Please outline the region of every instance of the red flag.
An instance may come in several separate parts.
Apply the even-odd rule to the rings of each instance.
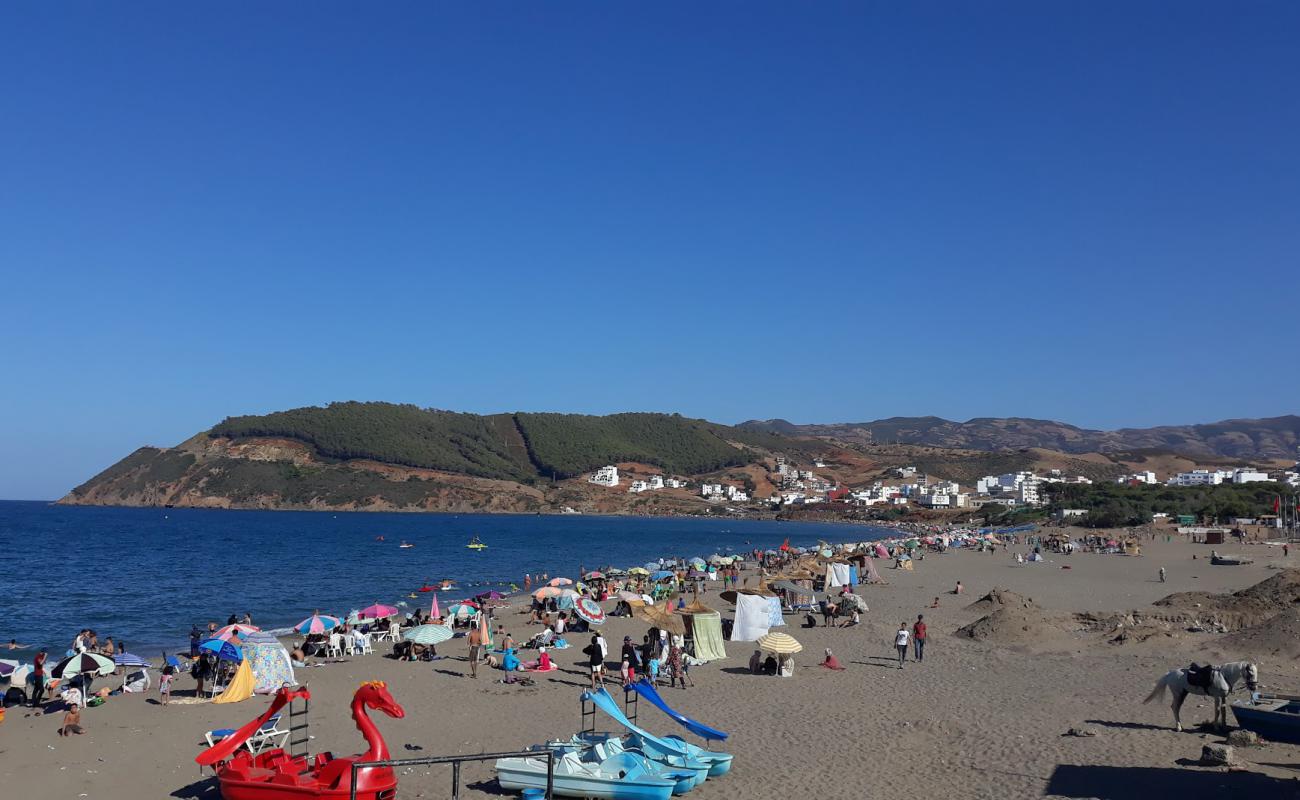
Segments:
[[[1280,496],[1275,496],[1274,513],[1276,514],[1280,512]]]

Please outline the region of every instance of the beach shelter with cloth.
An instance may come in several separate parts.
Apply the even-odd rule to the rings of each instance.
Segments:
[[[731,637],[731,641],[755,641],[766,634],[771,626],[770,598],[764,595],[745,593],[737,593],[735,597],[736,610]]]
[[[258,632],[250,635],[244,640],[243,647],[244,661],[250,665],[254,679],[253,691],[258,694],[272,694],[283,686],[297,686],[290,656],[285,647],[272,635]]]
[[[703,662],[721,660],[727,658],[721,626],[721,616],[719,612],[702,604],[697,599],[678,611],[685,625],[686,633],[686,649],[688,654]]]
[[[246,657],[240,663],[233,676],[222,693],[211,701],[218,704],[240,702],[252,696],[254,692],[255,680],[252,669]]]

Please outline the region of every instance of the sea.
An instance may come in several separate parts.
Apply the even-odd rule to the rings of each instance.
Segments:
[[[429,605],[434,594],[442,605],[492,589],[510,593],[512,584],[522,588],[525,573],[578,578],[580,569],[638,566],[662,558],[708,556],[776,547],[788,539],[793,546],[811,546],[819,541],[864,541],[892,536],[893,530],[866,526],[711,518],[562,515],[466,515],[411,513],[261,511],[61,506],[43,502],[0,501],[0,539],[8,544],[8,562],[0,572],[0,658],[30,659],[33,650],[3,651],[10,639],[61,655],[81,628],[95,629],[101,642],[109,635],[146,659],[187,648],[191,625],[224,624],[230,615],[251,614],[255,623],[267,630],[289,627],[316,612],[340,615],[379,601],[409,611]],[[454,591],[419,593],[419,587],[446,579],[456,582]],[[476,536],[489,547],[480,551],[465,547]]]

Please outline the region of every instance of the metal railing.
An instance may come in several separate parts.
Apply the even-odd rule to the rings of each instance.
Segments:
[[[468,761],[484,761],[505,758],[532,758],[545,759],[547,765],[546,788],[543,797],[549,800],[553,797],[555,757],[555,752],[549,748],[543,750],[477,754],[469,755],[425,757],[359,762],[352,762],[349,800],[357,800],[357,776],[361,769],[377,767],[403,767],[427,765],[452,764],[452,800],[459,800],[461,764]]]

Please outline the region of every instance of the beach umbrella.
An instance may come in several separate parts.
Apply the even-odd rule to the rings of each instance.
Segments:
[[[464,601],[451,604],[447,610],[448,615],[462,618],[470,616],[479,611],[478,607],[471,603]]]
[[[628,590],[620,590],[615,594],[620,599],[629,602],[652,602],[648,596]]]
[[[12,660],[0,659],[0,677],[9,677],[13,672],[19,668],[20,662]]]
[[[400,612],[396,607],[377,603],[362,609],[358,613],[361,618],[379,619],[394,616]]]
[[[779,654],[792,654],[800,652],[804,647],[796,640],[787,634],[780,632],[770,632],[756,640],[756,646],[763,651]]]
[[[431,618],[441,618],[441,612],[440,612],[437,594],[433,595],[430,613]]]
[[[219,660],[234,661],[243,661],[243,654],[241,649],[230,642],[214,638],[203,641],[198,646],[199,650],[208,652],[216,655]]]
[[[483,644],[490,648],[494,645],[491,634],[486,615],[480,615],[479,620],[479,627],[480,637]]]
[[[212,638],[218,638],[227,641],[235,637],[244,638],[247,634],[260,631],[260,627],[238,623],[227,625],[217,630]]]
[[[603,579],[605,578],[605,574],[599,571],[590,571],[583,576],[584,580],[590,581]]]
[[[650,577],[652,581],[658,582],[666,579],[675,578],[675,573],[668,570],[659,570],[651,575]]]
[[[336,617],[316,613],[294,626],[295,631],[302,634],[317,634],[324,633],[342,624],[342,621]]]
[[[704,559],[697,556],[689,559],[688,564],[693,565],[698,565],[698,568],[703,568],[706,563]],[[767,551],[771,553],[775,553],[775,551]]]
[[[82,652],[66,658],[58,663],[50,672],[52,678],[60,679],[69,678],[76,675],[108,675],[114,672],[116,668],[113,660],[98,654],[87,652]]]
[[[610,568],[606,570],[606,574],[611,577],[620,576],[624,576],[630,573],[626,570],[618,568]]]
[[[667,631],[672,634],[685,635],[685,629],[684,619],[679,615],[672,612],[671,608],[666,606],[662,607],[647,603],[645,605],[633,608],[633,616],[638,619],[650,625]]]
[[[533,597],[540,600],[560,596],[564,590],[558,587],[552,586],[545,586],[533,592]]]
[[[573,585],[574,581],[570,579],[561,577],[550,579],[548,585],[554,587],[560,587]]]
[[[404,640],[423,645],[435,645],[453,638],[454,634],[450,627],[440,624],[424,624],[409,629],[402,635]]]
[[[116,666],[123,667],[146,667],[151,666],[148,661],[136,655],[129,653],[123,653],[114,656],[113,660]]]
[[[574,609],[576,615],[592,625],[598,626],[603,624],[606,619],[605,613],[599,604],[589,598],[580,598],[575,602]]]
[[[505,595],[495,590],[490,590],[490,591],[479,594],[475,596],[475,599],[480,601],[485,600],[498,600],[505,599]]]
[[[650,570],[642,567],[633,567],[627,571],[629,575],[642,575],[642,576],[650,574]]]

